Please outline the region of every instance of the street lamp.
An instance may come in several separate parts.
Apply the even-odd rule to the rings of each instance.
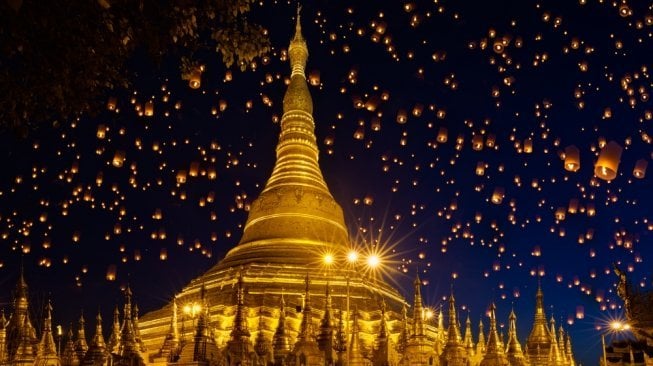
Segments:
[[[619,333],[632,330],[630,324],[620,320],[614,320],[610,322],[609,321],[606,331],[602,332],[601,337],[603,352],[603,362],[604,366],[607,366],[607,355],[605,339],[605,334],[608,333],[613,333],[611,334]]]

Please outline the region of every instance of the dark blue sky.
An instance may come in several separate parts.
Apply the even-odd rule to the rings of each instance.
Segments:
[[[429,306],[438,306],[453,283],[459,305],[469,310],[475,325],[493,300],[504,323],[512,306],[517,310],[520,341],[524,341],[532,323],[537,274],[541,274],[548,314],[570,330],[577,357],[583,364],[594,364],[600,353],[600,323],[620,313],[611,265],[617,261],[641,290],[651,290],[649,258],[653,226],[651,173],[642,179],[633,178],[633,168],[639,159],[651,160],[652,110],[647,52],[651,47],[651,9],[634,3],[625,17],[611,4],[590,0],[585,4],[567,1],[431,2],[307,2],[304,6],[303,29],[309,48],[308,72],[319,72],[320,85],[311,87],[322,168],[329,187],[344,209],[353,239],[395,246],[385,276],[395,279],[408,299],[413,297],[409,282],[418,269],[428,284],[423,291]],[[172,59],[159,68],[135,59],[134,90],[115,91],[121,113],[109,112],[37,131],[24,141],[5,133],[2,138],[3,179],[0,183],[0,232],[2,236],[0,298],[8,309],[22,254],[37,313],[48,296],[53,297],[55,323],[68,323],[82,310],[93,312],[99,307],[106,315],[121,298],[119,285],[130,282],[142,312],[162,306],[186,283],[216,263],[240,238],[248,204],[257,196],[271,171],[279,126],[272,116],[280,116],[288,64],[280,58],[292,33],[295,3],[256,5],[251,16],[269,28],[273,47],[268,61],[258,60],[256,70],[231,70],[231,81],[215,55],[199,55],[206,66],[200,90],[190,90]],[[617,177],[609,183],[593,176],[602,141],[614,141],[624,148]],[[565,170],[560,155],[571,144],[580,149],[581,169],[574,173]],[[218,178],[188,177],[186,184],[176,185],[177,171],[190,169],[195,161],[203,171],[215,170]],[[138,117],[130,98],[141,104],[154,100],[154,117]],[[117,150],[126,153],[122,168],[110,165]],[[489,200],[497,187],[506,193],[500,205]],[[473,135],[483,135],[484,146],[479,152],[472,147]],[[110,265],[116,265],[117,281],[104,279]],[[448,129],[448,142],[436,142],[441,127]],[[97,137],[98,123],[108,127],[104,140]],[[555,220],[558,208],[565,210],[565,220]],[[479,161],[486,168],[482,176],[475,173]],[[523,152],[527,140],[532,141],[532,153]],[[167,261],[159,260],[162,247],[167,251]],[[495,147],[487,147],[489,135],[494,136]],[[493,50],[500,38],[504,50]],[[404,111],[407,122],[396,122]],[[228,106],[219,112],[221,100]],[[580,308],[585,318],[575,317]]]

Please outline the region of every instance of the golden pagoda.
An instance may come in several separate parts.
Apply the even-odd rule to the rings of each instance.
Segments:
[[[401,310],[406,302],[397,290],[381,280],[365,275],[361,265],[345,263],[346,255],[354,246],[350,240],[342,209],[332,196],[324,179],[318,162],[319,156],[313,114],[313,104],[306,79],[305,68],[309,53],[301,28],[300,15],[298,11],[294,35],[288,49],[291,72],[290,81],[283,100],[283,112],[273,171],[259,197],[252,203],[240,242],[216,265],[184,287],[174,300],[183,311],[178,322],[179,344],[189,343],[197,316],[192,310],[193,304],[198,304],[201,288],[205,288],[208,319],[217,347],[229,349],[230,359],[254,359],[257,352],[267,354],[264,346],[253,347],[255,340],[260,338],[259,345],[290,343],[285,351],[291,359],[295,351],[320,349],[320,357],[332,360],[338,357],[337,352],[325,349],[325,334],[337,334],[336,321],[328,320],[321,326],[327,308],[332,307],[342,315],[348,339],[342,349],[351,349],[351,335],[355,329],[366,357],[373,351],[381,322],[388,328],[387,342],[393,350],[397,341]],[[175,306],[172,301],[163,308],[144,315],[139,322],[140,335],[150,358],[170,354],[161,347],[169,336]],[[231,336],[235,320],[252,330],[251,337],[240,336],[238,342]],[[331,271],[324,265],[323,259],[327,254],[336,260]],[[351,352],[342,350],[341,358],[354,357]],[[306,334],[303,323],[310,322],[310,333]],[[235,357],[233,349],[240,349],[243,354]],[[280,325],[285,335],[277,335]],[[316,340],[321,333],[321,344]],[[312,307],[307,314],[306,306]],[[331,329],[323,328],[330,324]]]

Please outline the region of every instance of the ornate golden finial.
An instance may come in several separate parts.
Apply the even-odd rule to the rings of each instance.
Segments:
[[[302,7],[301,4],[298,4],[297,9],[296,20],[295,31],[294,40],[301,41],[303,40],[303,38],[301,30],[301,11]]]

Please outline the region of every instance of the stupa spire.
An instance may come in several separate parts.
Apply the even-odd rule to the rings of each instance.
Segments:
[[[533,326],[526,343],[528,355],[531,363],[538,362],[548,362],[548,353],[551,347],[552,337],[548,328],[544,305],[543,294],[540,282],[538,278],[538,286],[536,296],[535,312]]]
[[[496,317],[496,307],[493,302],[490,306],[490,326],[486,351],[480,364],[480,366],[508,366],[509,362],[502,346],[502,342],[497,330]]]
[[[527,363],[520,343],[518,339],[516,327],[516,315],[513,308],[509,316],[509,324],[508,339],[506,349],[506,354],[508,358],[511,365],[520,366],[525,366]]]
[[[460,329],[458,325],[458,319],[456,310],[455,299],[452,290],[449,300],[449,315],[448,336],[447,345],[457,345],[461,344],[462,337],[461,339]]]
[[[486,340],[484,332],[484,328],[483,319],[481,318],[479,322],[479,327],[478,325],[479,332],[477,345],[476,352],[478,354],[484,354],[486,351]]]
[[[120,314],[117,304],[113,314],[113,322],[112,329],[107,346],[110,353],[117,353],[119,352],[121,332],[120,325]]]
[[[313,260],[317,254],[312,250],[333,249],[334,245],[344,250],[348,240],[348,233],[341,207],[336,202],[330,192],[323,177],[318,161],[319,157],[313,114],[313,103],[306,79],[305,68],[309,53],[306,43],[302,34],[300,14],[298,12],[295,27],[295,33],[289,45],[288,52],[291,70],[290,80],[283,101],[283,113],[280,123],[281,130],[276,150],[276,162],[271,175],[259,197],[252,203],[241,241],[238,246],[232,249],[221,263],[220,267],[234,267],[247,262],[263,259],[267,262],[294,263],[303,264]]]
[[[464,344],[470,355],[474,353],[474,345],[472,331],[472,325],[470,317],[468,312],[466,323],[464,338]]]
[[[275,360],[276,361],[280,362],[287,356],[291,349],[289,337],[286,333],[285,328],[285,303],[283,293],[280,300],[280,310],[278,322],[273,338],[273,348]]]
[[[424,328],[423,313],[423,305],[421,293],[421,281],[418,274],[414,281],[414,295],[413,328],[413,337],[423,337],[425,334]]]
[[[37,360],[42,362],[38,364],[51,365],[59,365],[60,363],[57,353],[57,349],[54,340],[52,332],[52,306],[49,299],[45,309],[45,314],[44,325],[42,334],[38,349]]]
[[[310,298],[310,289],[309,291],[310,282],[308,273],[305,278],[305,291],[304,304],[302,310],[302,320],[300,325],[300,329],[298,337],[298,341],[311,341],[316,337],[313,331],[312,318],[312,310]]]

